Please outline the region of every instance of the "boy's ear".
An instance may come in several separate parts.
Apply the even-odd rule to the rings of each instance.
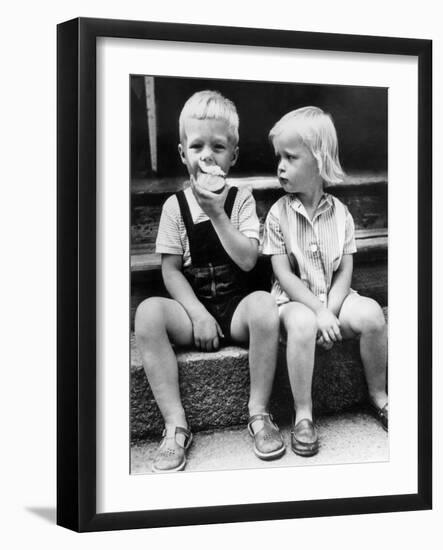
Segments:
[[[232,157],[232,158],[230,166],[234,166],[236,163],[238,159],[239,153],[239,148],[238,146],[233,150]]]
[[[178,146],[178,150],[180,158],[183,164],[186,164],[186,161],[184,149],[181,143],[179,143]]]

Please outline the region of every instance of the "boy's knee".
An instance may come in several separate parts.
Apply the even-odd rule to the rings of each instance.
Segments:
[[[360,320],[362,327],[362,332],[378,332],[384,330],[386,326],[385,318],[382,310],[378,303],[374,300],[368,298],[365,302],[364,307],[361,308],[360,313]]]
[[[262,291],[256,291],[251,297],[249,312],[249,321],[250,325],[272,329],[278,329],[279,325],[279,320],[278,309],[275,300],[268,292]]]
[[[161,298],[152,297],[145,300],[139,304],[136,311],[134,323],[135,335],[140,338],[149,338],[165,328],[163,309],[163,306]]]

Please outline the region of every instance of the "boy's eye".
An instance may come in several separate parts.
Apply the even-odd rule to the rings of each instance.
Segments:
[[[222,144],[216,144],[214,147],[215,150],[220,151],[225,149],[225,146]]]

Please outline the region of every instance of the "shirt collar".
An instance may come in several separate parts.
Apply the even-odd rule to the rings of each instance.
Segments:
[[[319,201],[316,211],[316,216],[319,215],[329,209],[333,204],[333,199],[331,195],[324,192]],[[297,211],[304,210],[303,205],[296,194],[290,194],[289,198],[289,202],[292,208]]]

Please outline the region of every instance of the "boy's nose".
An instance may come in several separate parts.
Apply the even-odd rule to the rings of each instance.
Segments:
[[[200,156],[200,160],[206,164],[211,165],[215,164],[212,154],[210,151],[202,151],[201,155]]]

